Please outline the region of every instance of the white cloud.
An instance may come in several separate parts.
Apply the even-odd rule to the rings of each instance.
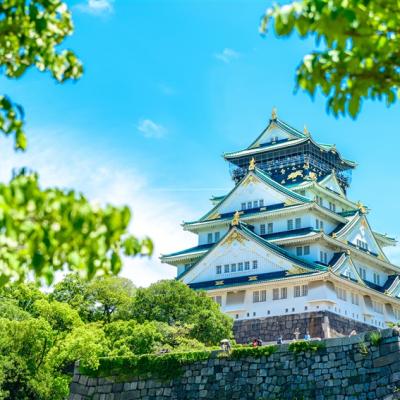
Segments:
[[[240,57],[240,53],[234,50],[229,48],[225,48],[222,52],[218,53],[215,54],[215,58],[225,63],[229,63],[234,60]]]
[[[82,12],[94,15],[101,15],[108,14],[112,12],[113,12],[113,0],[88,0],[83,3],[77,5],[76,8]]]
[[[166,133],[167,132],[166,128],[161,125],[156,123],[150,119],[141,119],[137,125],[137,129],[142,133],[144,137],[149,138],[159,138],[163,137]]]
[[[10,141],[0,140],[0,147],[2,151],[2,156],[0,172],[0,181],[9,180],[12,168],[26,165],[39,173],[42,186],[55,186],[67,188],[73,188],[84,193],[90,200],[101,204],[110,203],[117,205],[127,204],[131,208],[133,215],[130,231],[140,237],[147,236],[151,237],[155,245],[153,258],[141,258],[125,259],[122,275],[129,278],[138,286],[146,286],[160,279],[168,279],[176,276],[176,269],[166,264],[162,264],[158,258],[161,253],[167,253],[190,247],[195,245],[195,236],[183,231],[180,226],[182,221],[196,214],[195,210],[190,210],[186,204],[180,203],[179,197],[167,192],[162,192],[149,186],[148,179],[143,173],[143,169],[137,170],[133,167],[128,167],[119,161],[107,161],[107,157],[97,154],[95,156],[92,149],[72,145],[62,138],[68,136],[65,132],[54,130],[44,133],[42,129],[38,134],[29,134],[30,143],[28,150],[25,154],[17,154],[12,151]]]

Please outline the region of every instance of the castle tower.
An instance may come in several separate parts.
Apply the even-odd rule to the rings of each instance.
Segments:
[[[314,140],[307,128],[300,132],[279,119],[273,110],[268,126],[247,149],[223,155],[229,163],[235,185],[228,194],[212,198],[213,208],[198,220],[183,223],[184,229],[198,235],[198,246],[161,256],[162,261],[177,267],[177,278],[195,290],[205,290],[235,322],[235,334],[237,341],[242,342],[256,336],[268,341],[276,340],[281,334],[286,339],[292,339],[297,328],[303,335],[308,330],[313,337],[347,335],[354,329],[358,332],[371,329],[382,328],[400,319],[400,267],[393,265],[383,251],[383,247],[395,245],[397,241],[387,236],[373,231],[368,221],[369,208],[348,198],[347,191],[351,182],[351,172],[357,164],[342,157],[334,145],[321,144]]]

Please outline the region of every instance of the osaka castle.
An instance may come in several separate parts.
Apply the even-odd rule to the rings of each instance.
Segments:
[[[384,327],[400,319],[400,267],[392,264],[385,254],[384,247],[396,245],[395,239],[373,230],[369,222],[369,208],[348,196],[352,173],[357,164],[345,158],[334,145],[322,144],[306,129],[299,131],[280,119],[274,109],[269,123],[260,135],[245,149],[223,154],[229,165],[234,187],[228,194],[211,198],[212,209],[197,220],[183,223],[183,229],[197,235],[197,246],[161,256],[161,261],[177,267],[177,279],[196,290],[203,290],[220,305],[222,311],[233,318],[235,338],[241,343],[258,336],[263,340],[292,339],[295,331],[301,335],[308,333],[313,337],[332,337]]]

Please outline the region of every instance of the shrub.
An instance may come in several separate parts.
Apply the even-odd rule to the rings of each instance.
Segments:
[[[237,359],[248,357],[259,357],[264,356],[268,357],[277,351],[278,347],[279,346],[273,345],[269,345],[271,346],[249,347],[251,346],[236,347],[232,350],[228,358]]]
[[[380,332],[378,331],[374,331],[370,333],[369,333],[368,337],[370,341],[373,346],[379,346],[380,342],[382,341],[382,337]]]
[[[324,342],[316,341],[297,341],[289,344],[289,346],[288,350],[296,354],[298,354],[302,352],[315,352],[317,351],[325,348],[325,344]]]

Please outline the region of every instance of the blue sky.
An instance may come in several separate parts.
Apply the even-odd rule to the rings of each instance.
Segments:
[[[302,92],[294,94],[294,71],[302,56],[312,48],[312,42],[293,38],[277,40],[272,33],[263,38],[258,34],[258,24],[263,11],[272,3],[268,1],[222,0],[210,1],[158,0],[84,0],[67,2],[73,11],[75,33],[65,44],[74,50],[85,64],[85,74],[79,82],[58,85],[46,75],[32,70],[19,81],[1,80],[2,90],[25,106],[29,147],[26,154],[14,154],[11,141],[2,141],[3,155],[0,179],[7,179],[13,166],[27,165],[39,171],[43,184],[78,188],[94,201],[130,204],[134,214],[132,230],[139,234],[148,233],[156,242],[156,253],[152,260],[127,260],[123,273],[139,285],[146,285],[157,279],[174,276],[174,268],[159,263],[157,254],[177,250],[194,244],[195,236],[181,231],[180,222],[200,217],[210,206],[209,199],[212,194],[223,194],[232,187],[227,166],[220,154],[246,147],[266,125],[273,106],[277,107],[280,118],[301,130],[305,123],[315,139],[325,143],[335,143],[344,156],[358,162],[349,196],[368,205],[372,211],[369,217],[375,229],[399,237],[399,159],[400,137],[398,133],[399,107],[386,108],[381,102],[364,103],[360,117],[354,121],[349,118],[336,119],[326,113],[325,100],[319,96],[313,101]],[[393,260],[400,264],[400,249],[391,249]]]

